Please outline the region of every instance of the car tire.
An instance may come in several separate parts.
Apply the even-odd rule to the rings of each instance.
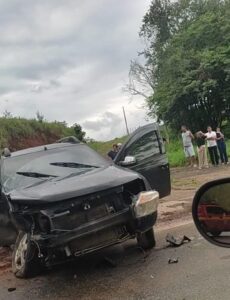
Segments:
[[[138,233],[137,236],[137,240],[138,246],[145,250],[153,248],[156,244],[154,231],[153,228],[152,228],[147,231],[143,233]]]
[[[19,278],[28,278],[33,277],[39,273],[41,269],[41,262],[38,256],[38,249],[35,243],[31,241],[31,234],[20,231],[18,235],[15,243],[13,252],[12,257],[12,270],[15,276]]]

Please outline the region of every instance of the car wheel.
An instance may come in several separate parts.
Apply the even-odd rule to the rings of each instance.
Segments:
[[[144,249],[150,249],[154,247],[155,247],[156,244],[154,232],[153,228],[151,228],[151,229],[143,233],[138,233],[137,236],[137,240],[138,246]]]
[[[38,249],[34,242],[31,241],[31,235],[28,233],[23,232],[19,232],[14,247],[12,258],[12,270],[16,277],[21,278],[27,278],[32,277],[38,274],[41,268],[41,264],[40,260],[38,256]]]

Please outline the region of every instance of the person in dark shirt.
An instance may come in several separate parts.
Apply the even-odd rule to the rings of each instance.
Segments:
[[[112,160],[114,160],[118,152],[118,148],[117,144],[113,144],[113,149],[108,152],[107,156]]]
[[[206,148],[205,139],[205,135],[200,131],[196,133],[196,139],[197,149],[198,157],[199,169],[202,169],[203,167],[208,168],[207,152]]]
[[[217,128],[216,131],[217,140],[217,144],[220,156],[220,157],[222,164],[227,164],[228,162],[228,157],[226,147],[225,138],[224,140],[224,135],[221,133],[220,128]]]

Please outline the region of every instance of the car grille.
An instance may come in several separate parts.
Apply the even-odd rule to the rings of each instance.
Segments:
[[[80,226],[86,223],[102,218],[120,211],[127,207],[124,202],[122,191],[118,190],[109,193],[97,194],[92,195],[83,199],[72,199],[70,203],[68,200],[68,206],[65,204],[65,208],[57,208],[51,217],[52,225],[52,230],[71,230]]]

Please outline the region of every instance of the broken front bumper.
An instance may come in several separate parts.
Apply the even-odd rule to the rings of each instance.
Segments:
[[[158,193],[154,191],[148,191],[146,192],[142,192],[133,200],[133,204],[116,212],[112,211],[101,217],[96,219],[91,219],[86,222],[82,222],[70,229],[51,226],[52,230],[48,233],[38,233],[33,235],[33,239],[42,247],[47,248],[53,248],[64,247],[72,243],[76,243],[78,245],[84,245],[88,248],[99,248],[109,244],[115,244],[131,237],[134,237],[137,232],[144,232],[150,229],[155,224],[157,216],[157,209],[159,197]],[[63,214],[56,214],[55,218],[62,218]],[[63,217],[68,219],[69,215]],[[51,218],[49,222],[52,222]]]
[[[130,237],[135,236],[135,232],[144,232],[150,229],[155,224],[157,217],[157,211],[152,211],[152,207],[149,211],[150,213],[141,217],[138,212],[138,218],[135,210],[133,207],[129,207],[120,212],[118,212],[94,221],[88,222],[72,230],[65,232],[56,232],[45,235],[39,235],[34,237],[40,245],[50,248],[54,248],[69,244],[70,243],[75,240],[80,240],[86,237],[91,238],[97,239],[97,237],[100,233],[118,227],[126,226],[124,227],[127,228],[127,235]],[[113,242],[110,244],[114,244],[120,240],[120,238]],[[122,237],[121,241],[124,239]]]

